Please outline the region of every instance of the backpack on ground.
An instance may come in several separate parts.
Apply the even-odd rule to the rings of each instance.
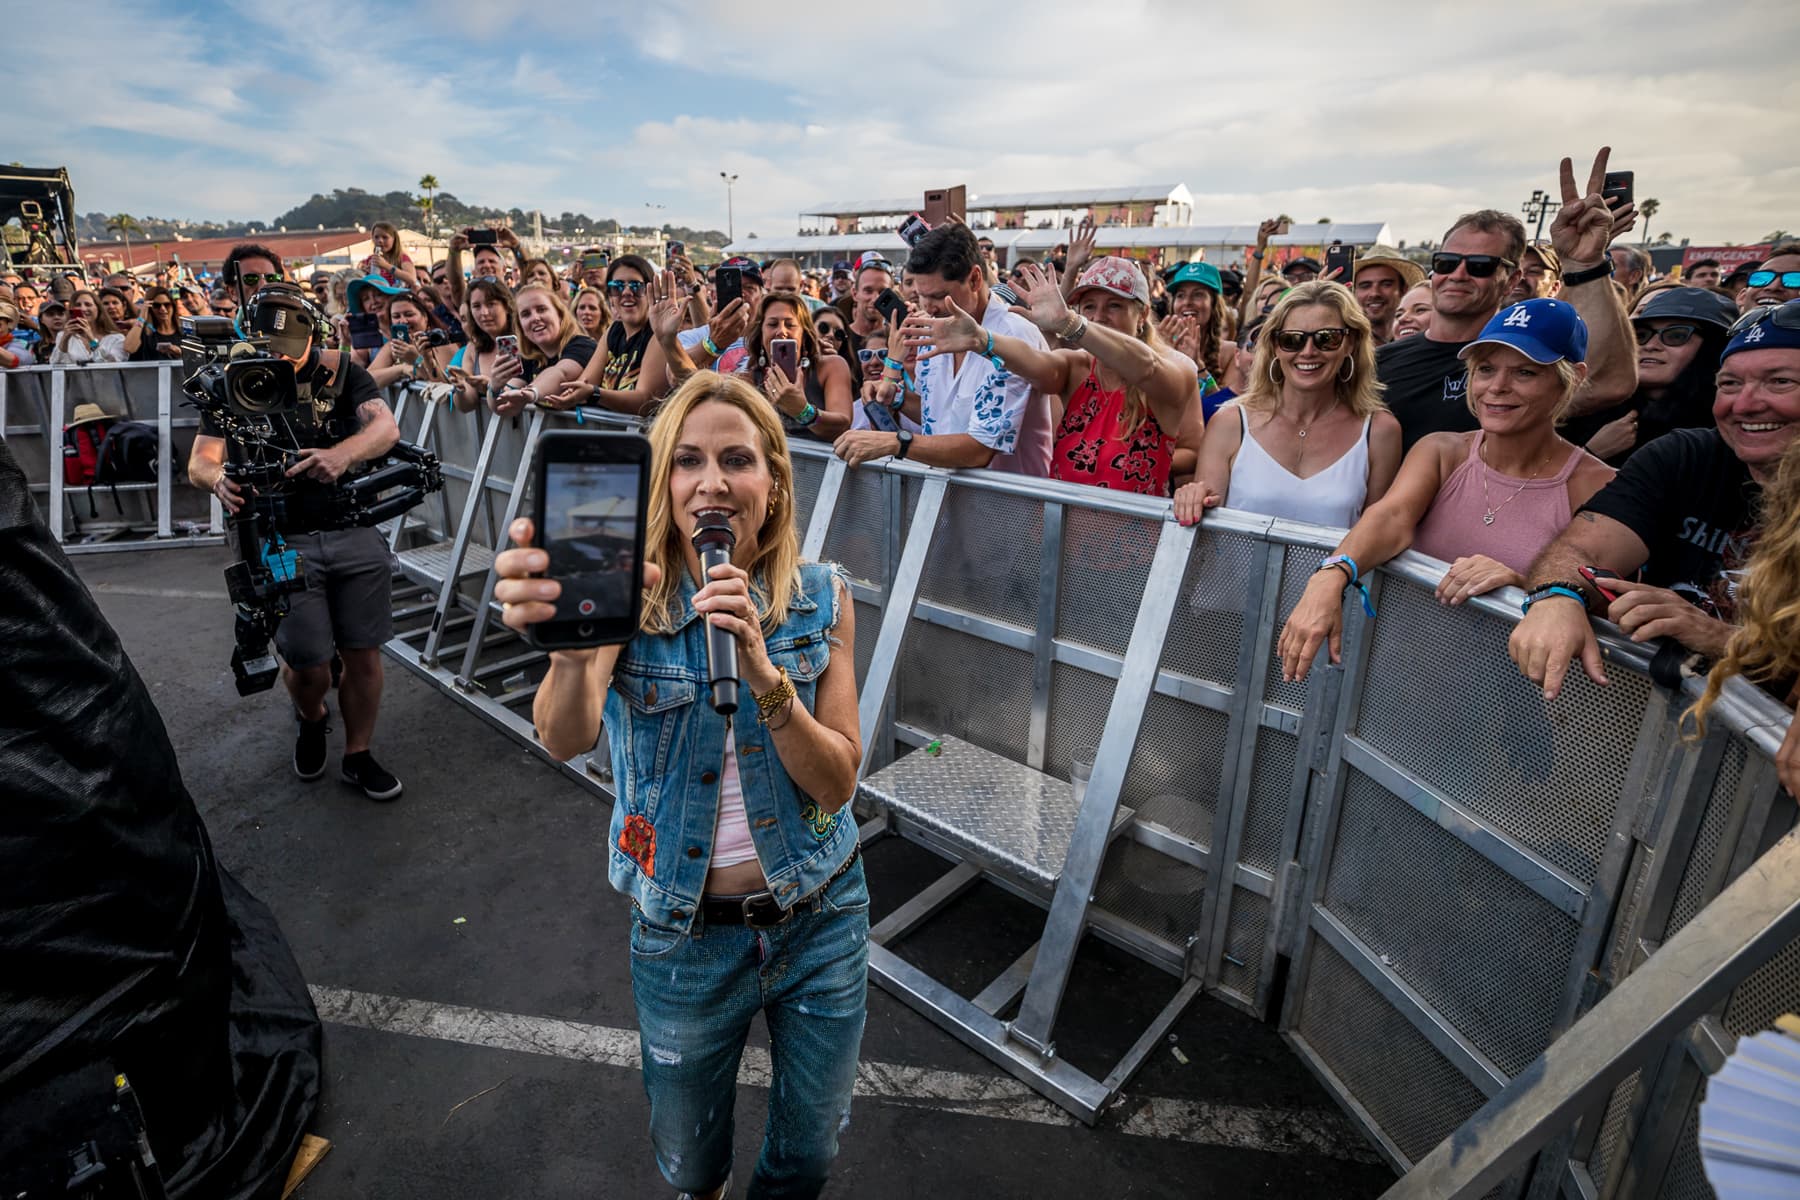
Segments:
[[[89,486],[95,482],[102,448],[113,421],[109,420],[91,420],[78,424],[65,425],[62,432],[63,475],[65,486]]]

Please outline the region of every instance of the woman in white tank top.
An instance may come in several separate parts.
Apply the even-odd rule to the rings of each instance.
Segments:
[[[1290,289],[1271,314],[1257,343],[1249,390],[1218,411],[1208,425],[1195,480],[1175,492],[1175,517],[1186,525],[1199,520],[1204,509],[1219,506],[1328,526],[1349,527],[1367,504],[1381,498],[1395,478],[1402,457],[1400,425],[1382,403],[1374,371],[1374,345],[1370,323],[1347,288],[1334,282],[1316,281]]]

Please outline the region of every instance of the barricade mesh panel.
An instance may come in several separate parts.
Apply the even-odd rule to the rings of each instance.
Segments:
[[[1137,810],[1139,817],[1154,821],[1205,846],[1211,846],[1213,821],[1229,719],[1224,714],[1205,709],[1159,694],[1149,696],[1121,799]]]
[[[1094,892],[1097,906],[1156,938],[1181,949],[1198,930],[1202,916],[1206,873],[1123,836],[1110,847]]]
[[[1315,937],[1298,1032],[1407,1159],[1414,1164],[1485,1103],[1484,1094],[1373,988],[1343,956]]]
[[[1706,1177],[1697,1141],[1699,1111],[1697,1102],[1690,1112],[1677,1141],[1677,1147],[1659,1193],[1659,1200],[1716,1200],[1716,1194]]]
[[[1228,915],[1224,951],[1220,972],[1220,985],[1240,993],[1246,1000],[1254,1000],[1258,978],[1261,972],[1270,903],[1261,896],[1244,888],[1233,888],[1230,897],[1231,907]]]
[[[1732,848],[1721,845],[1746,765],[1746,745],[1734,736],[1728,742],[1707,799],[1704,813],[1671,910],[1666,938],[1671,937],[1688,923],[1710,898],[1709,887],[1719,853],[1731,854]]]
[[[1079,748],[1097,750],[1115,687],[1112,679],[1060,663],[1052,665],[1050,702],[1043,770],[1062,779],[1068,779],[1072,753]]]
[[[859,697],[871,661],[880,630],[883,610],[871,604],[859,600],[852,603],[856,625],[854,654]]]
[[[1297,739],[1285,733],[1267,728],[1255,730],[1258,738],[1246,811],[1240,836],[1239,861],[1271,873],[1277,873],[1283,857],[1282,840],[1296,763]]]
[[[1070,506],[1065,510],[1056,633],[1059,638],[1110,651],[1121,656],[1125,653],[1144,592],[1162,523],[1151,519]]]
[[[1323,905],[1508,1075],[1516,1075],[1547,1046],[1573,951],[1578,926],[1492,862],[1357,771],[1348,773]]]
[[[1790,944],[1741,984],[1733,993],[1723,1018],[1723,1024],[1730,1033],[1740,1037],[1751,1035],[1772,1027],[1777,1017],[1800,1007],[1800,940]]]
[[[946,496],[922,579],[921,598],[1029,629],[1036,628],[1043,516],[1043,503],[1008,494],[951,486]],[[1128,627],[1136,610],[1135,605],[1121,618]],[[1023,677],[1024,687],[1029,688],[1029,667]]]
[[[1610,672],[1611,685],[1601,689],[1574,670],[1558,704],[1546,707],[1538,690],[1507,665],[1508,622],[1468,608],[1441,606],[1427,589],[1398,578],[1386,580],[1362,697],[1359,736],[1375,749],[1584,883],[1591,883],[1617,807],[1651,685],[1645,678],[1623,668]],[[1443,656],[1454,646],[1471,670],[1446,670]]]
[[[884,502],[883,476],[878,472],[851,471],[846,474],[822,549],[823,560],[837,562],[852,576],[885,589],[888,570],[886,556],[890,515]]]
[[[908,628],[898,666],[900,720],[934,734],[951,734],[1018,762],[1026,762],[1031,704],[1032,661],[1029,654],[950,629],[916,621]]]
[[[1276,652],[1280,632],[1325,553],[1316,547],[1290,546],[1285,549],[1278,614],[1273,627],[1274,633],[1270,645],[1270,666],[1265,684],[1264,701],[1296,711],[1304,710],[1307,688],[1306,682],[1282,682],[1279,656]]]
[[[1604,1113],[1600,1130],[1588,1166],[1590,1177],[1603,1196],[1609,1172],[1619,1156],[1629,1152],[1631,1141],[1631,1111],[1640,1086],[1641,1072],[1634,1072],[1614,1089]]]
[[[1239,536],[1207,532],[1203,526],[1195,541],[1163,651],[1161,669],[1228,686],[1235,682],[1240,643],[1246,623],[1245,604],[1253,573],[1258,570],[1259,545]]]
[[[791,459],[793,473],[794,511],[797,532],[803,539],[811,518],[826,465],[823,460],[795,454]]]

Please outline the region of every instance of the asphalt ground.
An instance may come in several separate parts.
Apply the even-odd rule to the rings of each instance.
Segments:
[[[326,778],[303,784],[290,770],[294,725],[282,690],[239,699],[228,668],[231,622],[221,577],[223,549],[195,548],[82,556],[76,562],[155,697],[222,862],[275,911],[326,1017],[326,1088],[313,1130],[334,1144],[298,1197],[389,1200],[671,1196],[649,1153],[629,981],[628,904],[605,883],[606,805],[493,727],[390,661],[375,753],[408,787],[398,803],[374,804],[336,778],[340,730]],[[1194,1002],[1096,1128],[1082,1127],[890,995],[870,987],[863,1081],[827,1196],[889,1198],[1360,1197],[1379,1195],[1394,1179],[1272,1027],[1204,996]],[[1173,978],[1090,938],[1079,958],[1057,1037],[1060,1052],[1101,1075],[1176,987]],[[942,978],[983,985],[1029,944],[1040,910],[984,884],[897,948]],[[931,853],[889,837],[867,854],[875,921],[949,867]],[[738,1196],[761,1138],[767,1094],[748,1067],[737,1105]]]

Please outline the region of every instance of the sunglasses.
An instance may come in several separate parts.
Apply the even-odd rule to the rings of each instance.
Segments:
[[[1470,277],[1477,278],[1490,278],[1502,267],[1509,270],[1517,265],[1515,260],[1493,255],[1476,254],[1468,255],[1444,251],[1433,253],[1431,260],[1432,273],[1438,275],[1450,275],[1462,264]]]
[[[1751,272],[1747,280],[1748,286],[1755,288],[1765,287],[1779,280],[1780,286],[1787,288],[1800,289],[1800,271],[1776,272],[1764,270]]]
[[[859,362],[865,364],[884,357],[887,351],[870,348],[858,348],[857,355]]]
[[[1277,331],[1274,336],[1276,347],[1283,352],[1300,353],[1310,340],[1319,351],[1329,352],[1340,348],[1346,341],[1349,330],[1343,326],[1310,331],[1286,330]]]
[[[1791,300],[1779,305],[1761,305],[1749,310],[1730,327],[1729,335],[1735,338],[1738,334],[1766,322],[1782,329],[1800,330],[1800,300]]]
[[[241,273],[239,277],[241,283],[247,286],[256,287],[266,282],[275,282],[283,280],[284,276],[280,271],[266,274],[254,272]]]
[[[167,310],[173,307],[169,302],[165,301],[149,302],[148,307],[153,310]]]
[[[1700,332],[1699,327],[1692,324],[1672,324],[1659,329],[1641,325],[1635,327],[1634,332],[1638,346],[1648,346],[1652,341],[1659,340],[1665,345],[1672,348],[1684,345]]]
[[[644,290],[646,283],[640,280],[613,280],[606,283],[607,290],[615,294],[621,294],[628,291],[637,296]]]

